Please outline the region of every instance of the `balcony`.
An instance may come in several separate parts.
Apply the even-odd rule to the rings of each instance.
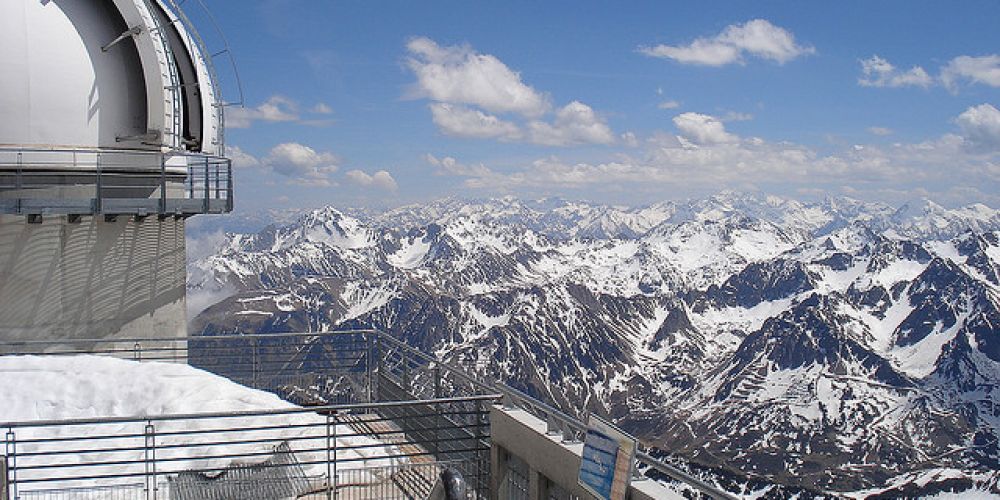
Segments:
[[[231,159],[197,153],[131,150],[22,148],[0,146],[0,214],[35,215],[166,215],[183,216],[226,213],[233,209],[233,184]]]

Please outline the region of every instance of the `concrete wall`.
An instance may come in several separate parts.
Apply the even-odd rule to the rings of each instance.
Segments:
[[[114,221],[106,221],[102,215],[80,217],[79,222],[70,222],[67,216],[45,216],[40,224],[28,223],[25,216],[0,216],[0,341],[102,338],[114,337],[123,338],[180,337],[186,335],[185,286],[186,279],[184,221],[170,217],[161,220],[155,215],[140,219],[121,215]]]
[[[554,483],[570,494],[582,499],[594,498],[591,494],[578,485],[578,477],[583,448],[583,443],[562,444],[560,436],[546,435],[546,423],[525,411],[517,409],[505,409],[499,406],[493,406],[490,416],[492,447],[491,452],[491,497],[495,500],[505,500],[511,496],[504,484],[512,455],[528,464],[528,497],[532,500],[546,500],[550,498],[548,490]],[[684,498],[650,479],[639,481],[633,481],[626,497],[637,500]]]

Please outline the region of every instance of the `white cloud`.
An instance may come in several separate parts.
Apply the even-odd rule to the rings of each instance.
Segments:
[[[871,57],[860,61],[862,68],[862,75],[858,80],[859,85],[870,87],[893,87],[916,86],[927,88],[933,84],[933,80],[921,66],[914,66],[906,71],[901,71],[886,60],[877,55]]]
[[[967,80],[973,83],[977,83],[994,87],[1000,87],[1000,55],[993,54],[979,57],[965,56],[960,56],[953,59],[942,69],[941,79],[945,86],[954,90],[960,80]]]
[[[232,128],[249,128],[255,121],[276,122],[291,122],[299,119],[298,107],[295,101],[280,95],[274,95],[264,102],[255,107],[228,108],[226,114],[226,126]]]
[[[680,103],[674,100],[666,100],[668,101],[663,101],[659,103],[657,107],[660,109],[675,109],[679,107]]]
[[[454,157],[446,156],[440,159],[428,153],[424,158],[429,164],[438,167],[436,175],[451,175],[469,177],[486,178],[495,174],[483,164],[469,165],[458,162]]]
[[[872,126],[867,129],[871,134],[879,136],[887,136],[893,134],[893,132],[890,128],[876,126]]]
[[[520,129],[516,124],[508,121],[502,120],[495,116],[457,104],[437,103],[430,104],[433,122],[446,134],[460,137],[483,138],[491,138],[503,140],[516,140],[522,137]]]
[[[989,104],[982,104],[967,109],[956,118],[955,122],[962,131],[963,138],[974,151],[995,151],[1000,152],[1000,110]]]
[[[443,133],[451,136],[506,141],[524,141],[547,146],[563,146],[585,144],[610,144],[616,141],[615,135],[605,121],[589,106],[577,100],[555,110],[551,121],[544,119],[552,109],[546,96],[522,82],[519,74],[492,55],[480,54],[467,45],[444,47],[427,38],[414,38],[406,45],[410,55],[407,64],[418,78],[410,92],[410,97],[422,97],[437,101],[429,105],[433,121]],[[502,113],[512,113],[519,116],[500,118]]]
[[[331,107],[325,103],[319,102],[313,106],[310,110],[311,113],[318,114],[330,114],[334,112]]]
[[[537,144],[553,146],[563,146],[586,143],[599,144],[609,144],[615,142],[615,136],[603,119],[597,115],[591,107],[578,101],[574,101],[556,111],[555,119],[553,123],[534,121],[528,124],[531,141]]]
[[[637,147],[639,143],[638,139],[635,133],[629,131],[621,134],[621,139],[624,144],[629,147]]]
[[[273,147],[262,163],[277,173],[290,178],[291,182],[302,185],[329,186],[334,184],[329,180],[329,175],[337,171],[339,160],[336,156],[328,152],[318,152],[312,148],[298,143],[291,142],[279,144]]]
[[[441,102],[474,105],[492,112],[515,112],[530,117],[538,117],[550,107],[544,95],[522,82],[520,74],[510,69],[495,56],[477,53],[468,45],[452,46],[441,46],[424,36],[409,41],[407,48],[410,55],[406,63],[418,78],[411,92],[414,97],[424,97]]]
[[[385,170],[380,170],[370,175],[360,170],[355,169],[344,173],[348,180],[357,185],[368,187],[374,187],[393,192],[397,190],[398,186],[396,182],[389,172]]]
[[[654,197],[669,189],[683,190],[756,189],[767,187],[788,191],[815,190],[866,193],[876,198],[933,187],[940,193],[978,192],[971,200],[1000,200],[993,192],[1000,177],[1000,113],[990,105],[971,108],[956,120],[965,135],[947,134],[935,139],[917,143],[896,143],[888,145],[846,145],[836,152],[824,155],[807,146],[785,142],[769,142],[759,138],[741,138],[725,132],[719,121],[710,116],[692,114],[680,120],[684,127],[678,126],[687,136],[658,132],[644,142],[645,147],[635,154],[618,154],[611,162],[565,162],[556,157],[541,158],[523,166],[499,170],[480,165],[469,167],[449,158],[439,161],[439,173],[463,177],[465,187],[503,191],[542,191],[548,193],[569,189],[585,189],[592,197],[595,192],[643,192]],[[970,143],[983,145],[992,140],[993,151],[970,151]],[[704,135],[697,144],[690,136]]]
[[[258,167],[262,164],[256,157],[244,151],[239,146],[228,146],[226,149],[226,156],[232,160],[233,166],[234,168],[241,169]]]
[[[266,101],[254,107],[228,108],[225,115],[226,126],[232,128],[250,128],[254,122],[277,122],[296,123],[302,125],[323,127],[330,125],[334,121],[327,119],[309,119],[303,118],[299,104],[294,100],[281,95],[273,95]],[[318,103],[309,109],[307,113],[324,115],[332,113],[332,109],[324,103]]]
[[[729,25],[721,33],[709,38],[698,38],[687,45],[672,46],[663,44],[650,47],[639,47],[640,52],[649,56],[672,59],[680,63],[713,66],[720,66],[736,63],[743,63],[745,54],[783,64],[798,57],[814,53],[815,49],[810,46],[797,44],[792,33],[763,19],[755,19],[742,24]]]
[[[691,112],[686,112],[674,117],[673,122],[684,138],[697,144],[708,145],[714,144],[729,143],[738,141],[738,137],[725,131],[724,125],[718,118],[708,115]]]

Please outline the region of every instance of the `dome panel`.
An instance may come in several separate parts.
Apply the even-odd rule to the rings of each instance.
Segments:
[[[55,0],[48,2],[17,1],[0,4],[0,58],[7,67],[0,82],[0,105],[4,119],[0,121],[0,144],[70,147],[141,147],[141,144],[123,144],[117,138],[125,136],[138,136],[146,133],[147,105],[144,77],[134,43],[120,43],[105,53],[100,49],[128,28],[115,7],[108,1],[81,2]]]

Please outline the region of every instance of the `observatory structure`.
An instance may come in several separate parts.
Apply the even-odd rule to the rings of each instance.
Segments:
[[[232,211],[231,163],[224,155],[223,108],[211,61],[192,25],[172,0],[11,0],[0,2],[0,314],[0,340],[178,337],[186,335],[185,294],[185,219],[191,215]]]

